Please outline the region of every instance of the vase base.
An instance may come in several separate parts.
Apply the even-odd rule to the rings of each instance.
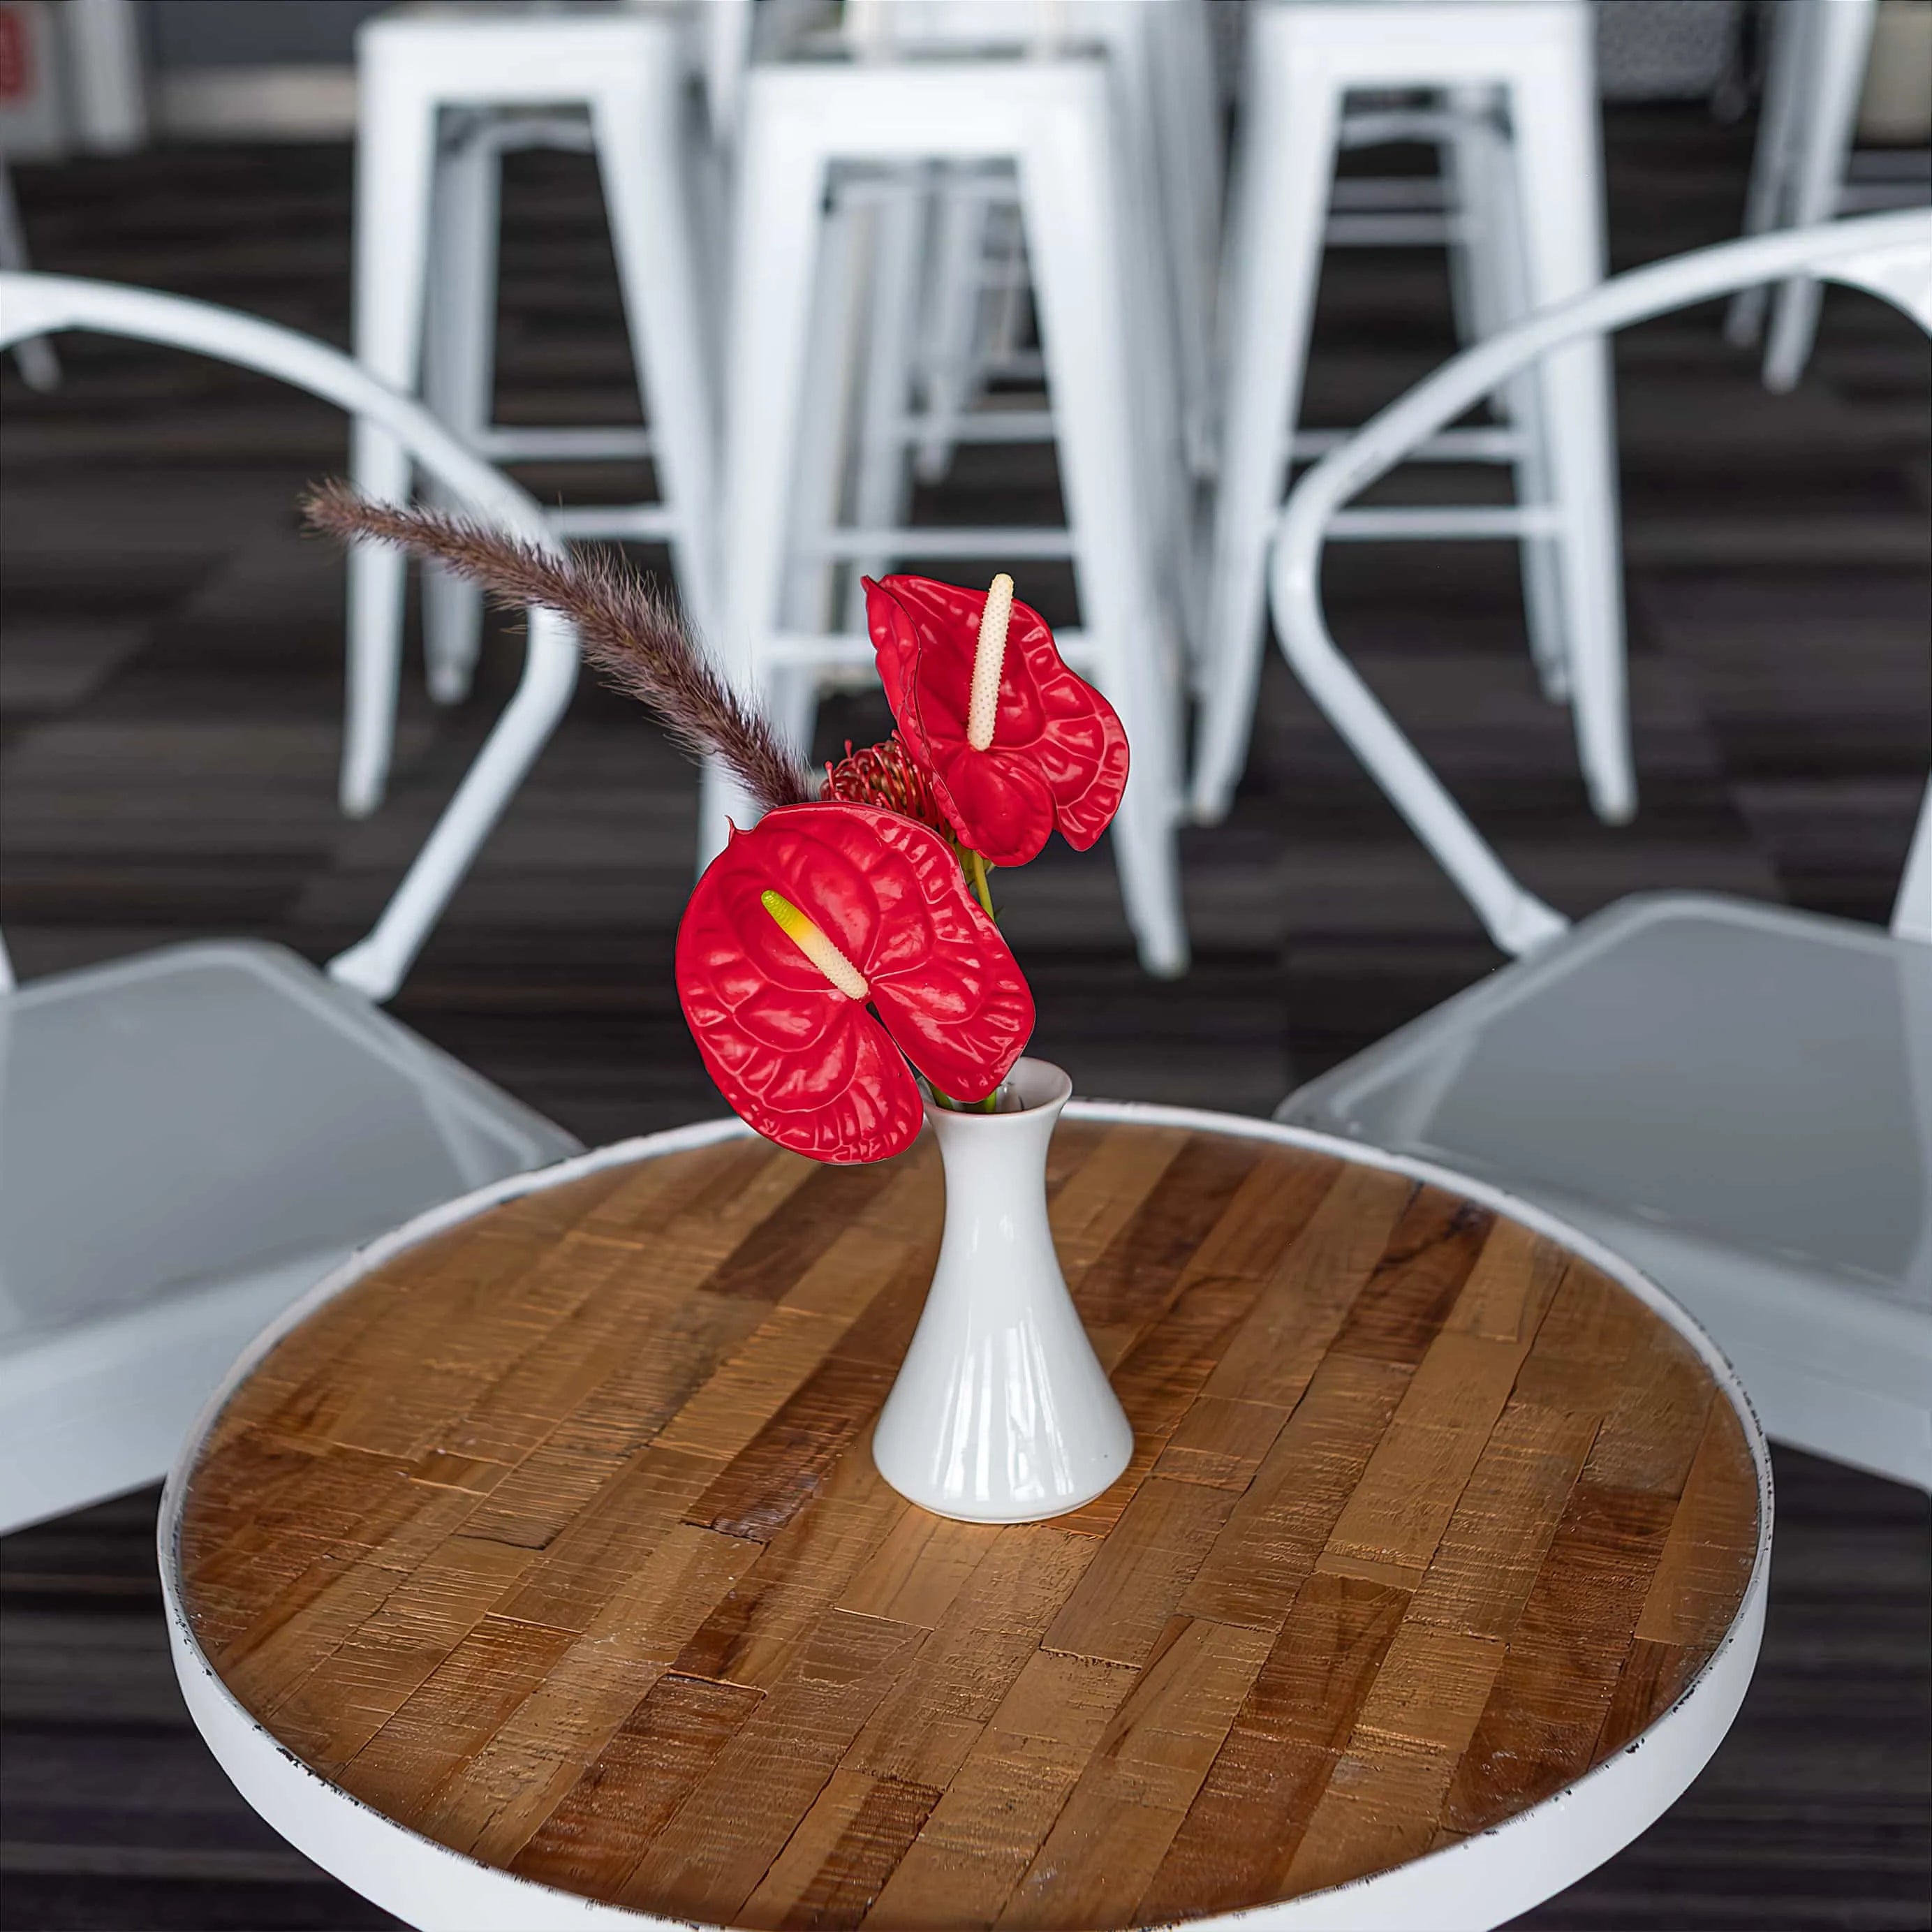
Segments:
[[[976,1507],[950,1497],[935,1497],[919,1492],[917,1485],[900,1482],[874,1454],[874,1464],[888,1484],[908,1502],[928,1514],[953,1521],[998,1526],[1052,1521],[1082,1510],[1107,1492],[1124,1472],[1132,1459],[1131,1436],[1125,1449],[1102,1479],[1082,1492],[1067,1498],[1055,1498],[1047,1502]]]

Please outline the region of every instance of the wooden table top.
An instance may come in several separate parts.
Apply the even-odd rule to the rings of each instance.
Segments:
[[[1067,1120],[1054,1138],[1048,1182],[1064,1271],[1137,1432],[1133,1465],[1101,1499],[1049,1523],[994,1528],[944,1521],[905,1503],[875,1472],[867,1443],[935,1262],[943,1190],[931,1141],[878,1168],[826,1168],[744,1138],[610,1168],[502,1204],[394,1257],[306,1318],[242,1382],[206,1438],[182,1503],[180,1594],[196,1638],[225,1684],[290,1753],[386,1816],[480,1861],[568,1891],[666,1916],[755,1926],[1124,1926],[1288,1898],[1391,1866],[1512,1816],[1618,1751],[1676,1700],[1737,1616],[1759,1540],[1759,1493],[1745,1430],[1696,1352],[1636,1296],[1550,1240],[1442,1188],[1302,1148],[1180,1126]]]

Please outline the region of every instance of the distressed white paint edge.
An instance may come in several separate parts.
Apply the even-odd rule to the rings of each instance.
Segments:
[[[1397,1926],[1442,1932],[1486,1932],[1574,1883],[1628,1845],[1675,1802],[1711,1758],[1741,1708],[1757,1660],[1765,1616],[1773,1508],[1769,1455],[1754,1410],[1726,1359],[1690,1316],[1631,1264],[1557,1216],[1501,1189],[1427,1162],[1270,1120],[1162,1105],[1075,1100],[1066,1118],[1192,1128],[1297,1147],[1450,1189],[1562,1243],[1635,1294],[1691,1343],[1742,1419],[1757,1480],[1760,1531],[1750,1576],[1733,1625],[1675,1704],[1623,1750],[1563,1790],[1489,1830],[1380,1874],[1293,1900],[1186,1922],[1191,1932],[1386,1932]],[[622,1910],[529,1880],[456,1852],[377,1813],[299,1761],[238,1702],[200,1648],[181,1597],[178,1545],[186,1478],[226,1402],[274,1346],[308,1315],[394,1256],[500,1203],[626,1163],[750,1135],[748,1126],[729,1117],[612,1144],[546,1168],[508,1178],[423,1214],[361,1250],[299,1300],[250,1345],[204,1408],[168,1478],[158,1521],[158,1553],[172,1658],[189,1712],[218,1762],[250,1805],[292,1845],[361,1894],[427,1932],[568,1932],[583,1928],[675,1928],[698,1923]]]

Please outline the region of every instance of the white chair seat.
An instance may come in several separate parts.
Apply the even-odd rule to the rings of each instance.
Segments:
[[[1732,1359],[1772,1437],[1932,1489],[1932,786],[1923,797],[1889,931],[1703,896],[1626,900],[1576,928],[1516,880],[1334,644],[1320,604],[1318,560],[1337,509],[1485,394],[1540,358],[1649,316],[1796,272],[1869,290],[1932,330],[1932,216],[1877,215],[1710,248],[1630,272],[1462,354],[1323,459],[1298,486],[1283,515],[1270,570],[1273,612],[1284,652],[1310,692],[1516,964],[1288,1098],[1280,1117],[1435,1156],[1544,1202],[1636,1262],[1700,1318]]]
[[[348,1252],[406,1214],[574,1150],[575,1142],[374,1010],[394,994],[520,778],[568,705],[578,664],[574,635],[556,613],[530,610],[524,670],[515,690],[370,933],[319,971],[281,948],[242,940],[184,946],[16,986],[0,945],[0,1532],[153,1480],[165,1472],[203,1399],[246,1340]],[[280,380],[354,413],[362,430],[380,431],[462,509],[552,552],[560,548],[538,506],[422,410],[328,346],[242,315],[156,292],[62,278],[0,273],[0,346],[70,327],[189,349]]]
[[[1642,895],[1620,901],[1292,1096],[1277,1115],[1494,1178],[1583,1226],[1668,1286],[1732,1356],[1772,1435],[1932,1487],[1932,948],[1871,926],[1710,896]]]
[[[226,1366],[263,1324],[362,1243],[435,1203],[578,1151],[572,1138],[285,949],[256,941],[224,941],[176,946],[26,984],[6,1001],[0,1030],[0,1527],[34,1520],[145,1479],[166,1461]],[[123,1426],[100,1431],[103,1396]]]

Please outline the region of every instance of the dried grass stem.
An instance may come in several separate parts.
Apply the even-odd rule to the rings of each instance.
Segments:
[[[574,626],[584,659],[611,686],[642,701],[656,713],[674,742],[694,757],[718,756],[764,809],[809,801],[818,788],[781,741],[767,720],[732,689],[707,658],[668,596],[608,550],[556,555],[524,538],[458,515],[370,502],[340,482],[313,489],[302,504],[309,526],[342,539],[384,541],[442,564],[482,586],[492,602],[508,610],[538,605],[554,611]]]

